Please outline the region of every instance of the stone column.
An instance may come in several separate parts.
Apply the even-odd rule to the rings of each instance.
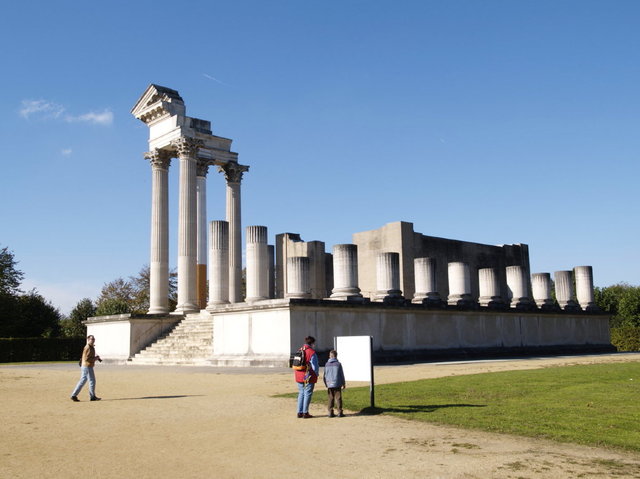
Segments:
[[[168,221],[169,214],[168,203],[168,170],[171,159],[171,152],[156,149],[152,152],[145,153],[145,158],[150,160],[152,171],[151,241],[150,250],[150,278],[149,307],[148,314],[169,314],[168,296],[169,292]]]
[[[464,307],[466,308],[475,306],[471,293],[471,289],[469,265],[463,262],[450,262],[448,265],[448,272],[449,294],[447,301],[449,305]]]
[[[207,306],[208,310],[215,309],[216,305],[229,303],[229,226],[227,221],[211,221],[209,231],[210,242],[209,253],[209,300]]]
[[[522,309],[532,309],[534,306],[531,300],[529,292],[528,279],[526,270],[523,266],[515,265],[506,267],[506,276],[509,293],[510,304],[511,308]]]
[[[206,160],[198,160],[196,169],[197,193],[197,255],[196,278],[196,296],[198,300],[199,309],[204,309],[207,305],[207,294],[206,290],[207,272],[207,239],[206,198],[206,178],[209,166]]]
[[[551,295],[551,277],[549,273],[534,273],[532,276],[532,286],[534,301],[539,308],[543,310],[550,310],[555,309],[555,304]]]
[[[400,289],[400,276],[399,253],[395,252],[378,253],[377,258],[376,269],[377,289],[374,301],[390,302],[399,301],[403,301],[402,291]]]
[[[310,257],[303,257],[297,256],[287,258],[287,291],[285,297],[288,298],[311,298],[310,273]]]
[[[248,166],[241,165],[231,162],[223,166],[219,166],[219,171],[224,173],[227,182],[226,193],[226,219],[229,223],[229,248],[230,252],[229,263],[229,298],[232,303],[242,302],[241,281],[242,283],[242,248],[241,225],[241,182],[243,173],[248,170]]]
[[[580,309],[574,298],[574,289],[573,284],[572,271],[557,271],[554,273],[555,283],[556,298],[561,309],[568,311],[576,311]]]
[[[500,291],[500,284],[496,268],[482,268],[478,270],[479,286],[479,304],[482,306],[494,309],[500,309],[506,307]]]
[[[333,266],[334,286],[330,298],[338,300],[357,300],[363,298],[358,285],[358,274],[357,245],[353,244],[338,244],[333,246]]]
[[[268,270],[269,264],[267,240],[267,227],[263,226],[248,226],[246,230],[246,296],[245,301],[248,303],[268,299]]]
[[[182,314],[199,310],[196,291],[197,239],[197,182],[196,178],[197,154],[202,142],[192,138],[182,137],[172,143],[176,150],[180,162],[178,236],[178,303],[175,311]]]
[[[593,280],[593,271],[591,266],[576,266],[574,270],[576,286],[576,290],[577,300],[581,308],[586,311],[595,311],[599,310],[595,302]]]
[[[414,258],[415,292],[412,302],[417,303],[439,305],[443,302],[437,289],[436,277],[436,262],[435,258],[430,257]]]

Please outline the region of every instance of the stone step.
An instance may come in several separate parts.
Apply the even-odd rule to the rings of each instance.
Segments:
[[[170,332],[134,356],[129,363],[133,364],[176,365],[207,365],[207,359],[211,357],[213,350],[213,323],[210,317],[201,318],[199,314],[189,314]]]

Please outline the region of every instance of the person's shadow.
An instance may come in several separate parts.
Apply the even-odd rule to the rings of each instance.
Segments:
[[[105,399],[108,401],[114,401],[133,400],[137,400],[160,399],[174,399],[181,398],[198,397],[204,395],[168,395],[166,396],[149,396],[139,397],[125,398],[121,398]]]

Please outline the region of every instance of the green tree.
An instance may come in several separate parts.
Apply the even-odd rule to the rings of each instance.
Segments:
[[[19,287],[24,276],[23,272],[16,269],[17,262],[15,261],[14,254],[5,247],[0,250],[0,293],[15,295],[20,293]]]
[[[70,313],[68,318],[63,319],[61,322],[61,327],[63,336],[68,337],[84,337],[86,334],[86,327],[81,323],[89,317],[92,317],[96,315],[96,308],[90,298],[84,298],[78,302]]]
[[[10,332],[9,336],[16,337],[55,337],[59,336],[61,315],[58,309],[35,290],[33,290],[28,293],[17,297],[17,315],[10,326]]]
[[[630,285],[626,283],[620,283],[602,288],[595,288],[595,301],[602,310],[612,316],[611,324],[613,327],[622,326],[640,326],[640,287]]]

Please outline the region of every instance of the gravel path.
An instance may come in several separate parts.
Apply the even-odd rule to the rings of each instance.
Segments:
[[[371,478],[597,478],[640,477],[640,454],[629,453],[432,425],[391,417],[348,414],[346,418],[327,419],[323,406],[312,405],[313,419],[296,419],[294,401],[271,396],[296,389],[289,370],[154,367],[99,365],[95,368],[101,402],[88,402],[86,387],[80,395],[81,403],[72,403],[68,397],[80,374],[76,365],[0,365],[0,476],[8,478],[56,478],[67,477],[120,478],[288,478],[307,469],[306,477]],[[618,361],[640,361],[640,354],[611,355],[385,366],[375,368],[376,383],[507,370]]]

